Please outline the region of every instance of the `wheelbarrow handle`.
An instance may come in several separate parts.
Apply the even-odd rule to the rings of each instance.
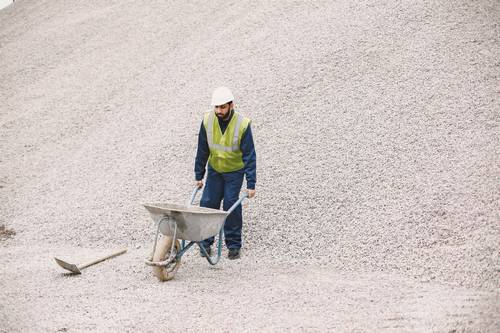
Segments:
[[[201,188],[197,186],[196,186],[193,191],[189,202],[192,205],[193,204],[196,196],[198,192]]]
[[[246,191],[239,199],[239,200],[232,205],[227,212],[228,214],[228,215],[232,213],[232,211],[236,209],[236,207],[238,207],[244,199],[248,198],[248,194]],[[201,188],[200,188],[197,186],[196,186],[193,191],[190,200],[190,204],[192,205],[198,192]]]
[[[248,193],[245,192],[238,200],[238,201],[233,204],[227,211],[228,215],[232,213],[241,203],[244,199],[248,198]]]

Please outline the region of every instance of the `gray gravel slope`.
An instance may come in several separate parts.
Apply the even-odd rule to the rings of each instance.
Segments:
[[[141,202],[154,201],[183,202],[191,191],[197,131],[212,89],[223,84],[233,88],[241,111],[253,120],[258,159],[258,195],[245,210],[245,257],[287,267],[302,267],[304,261],[327,267],[330,275],[359,272],[375,280],[379,273],[414,281],[420,293],[429,281],[444,290],[457,287],[486,293],[485,299],[498,299],[500,263],[499,186],[499,5],[494,1],[404,1],[381,4],[375,1],[225,2],[99,1],[78,3],[23,0],[0,11],[0,128],[0,223],[16,231],[16,238],[0,243],[5,277],[29,255],[34,244],[46,255],[55,248],[106,248],[124,246],[141,251],[150,246],[153,229]],[[470,311],[483,322],[498,323],[498,309],[478,300],[488,311]],[[4,281],[3,290],[16,300],[20,289]],[[199,280],[188,283],[200,295]],[[228,266],[229,274],[247,274]],[[139,285],[133,275],[126,282]],[[29,291],[26,301],[31,302],[35,296]],[[405,329],[427,330],[409,325]],[[46,285],[54,283],[47,274]],[[196,279],[196,274],[180,277]],[[17,259],[6,257],[15,252]]]

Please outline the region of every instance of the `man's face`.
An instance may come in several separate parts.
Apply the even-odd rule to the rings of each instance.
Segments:
[[[217,116],[218,117],[223,120],[225,120],[229,117],[230,113],[230,109],[231,103],[227,103],[219,106],[215,106],[214,109],[214,110]]]

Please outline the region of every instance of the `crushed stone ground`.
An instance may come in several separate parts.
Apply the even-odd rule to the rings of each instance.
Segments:
[[[206,329],[229,331],[416,331],[457,332],[496,331],[500,326],[500,166],[499,141],[500,8],[495,0],[463,1],[242,1],[230,3],[219,1],[101,1],[81,2],[20,0],[0,11],[0,225],[13,234],[0,240],[0,331],[136,331]],[[257,197],[244,208],[244,251],[242,260],[211,267],[194,253],[188,253],[175,281],[159,284],[143,262],[152,245],[154,228],[141,202],[185,202],[192,190],[194,155],[202,112],[207,110],[212,89],[222,84],[232,87],[240,111],[252,119],[258,159]],[[91,268],[78,277],[66,276],[53,262],[54,255],[79,264],[121,247],[128,247],[128,254]]]

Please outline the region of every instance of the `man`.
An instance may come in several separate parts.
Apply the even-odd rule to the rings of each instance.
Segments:
[[[246,178],[248,198],[255,197],[256,171],[256,156],[250,124],[250,120],[234,110],[234,97],[229,89],[225,87],[219,87],[213,92],[211,104],[214,110],[205,113],[199,132],[197,153],[195,163],[195,177],[197,186],[202,189],[206,166],[208,161],[206,183],[200,203],[201,207],[220,209],[222,199],[224,200],[223,209],[227,210],[238,200],[244,177]],[[242,220],[242,209],[240,204],[227,218],[224,227],[225,241],[229,259],[240,259]],[[211,246],[214,241],[214,236],[203,241],[200,245],[204,247],[208,255],[211,255]],[[200,250],[200,254],[204,257],[204,253]]]

